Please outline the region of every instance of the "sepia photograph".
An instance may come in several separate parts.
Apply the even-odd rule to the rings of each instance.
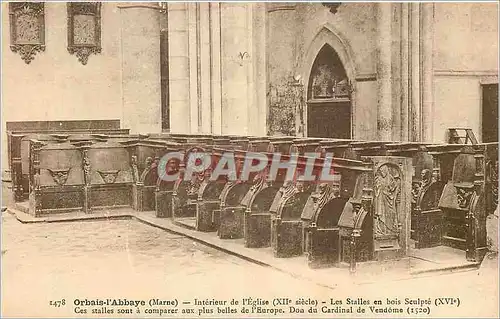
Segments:
[[[498,1],[350,1],[338,2],[156,1],[2,1],[1,102],[1,318],[499,318],[498,213],[499,5]]]

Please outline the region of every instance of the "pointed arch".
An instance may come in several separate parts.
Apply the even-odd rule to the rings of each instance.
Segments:
[[[329,24],[325,24],[319,28],[308,45],[303,57],[301,69],[300,73],[304,82],[304,96],[306,99],[311,95],[309,91],[311,87],[309,83],[316,59],[323,49],[327,46],[334,50],[342,66],[353,91],[350,97],[350,119],[349,124],[350,130],[349,137],[354,139],[356,130],[355,126],[356,120],[356,81],[357,73],[354,54],[348,42],[339,31]],[[308,106],[304,109],[303,116],[306,120],[304,131],[309,136],[309,102]]]
[[[301,71],[304,81],[308,80],[315,60],[318,54],[323,47],[327,45],[334,49],[343,65],[349,80],[354,84],[357,72],[356,71],[354,55],[348,43],[340,33],[334,27],[329,24],[326,24],[319,28],[311,42],[308,46],[303,61],[302,69]]]

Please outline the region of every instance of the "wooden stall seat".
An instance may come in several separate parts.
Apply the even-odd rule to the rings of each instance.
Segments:
[[[369,174],[363,173],[357,181],[355,187],[353,195],[346,203],[343,210],[338,223],[340,237],[338,254],[338,258],[340,262],[349,264],[351,272],[356,270],[356,263],[372,260],[374,256],[373,233],[374,220],[373,211],[373,196]]]
[[[213,220],[218,229],[217,235],[222,239],[233,239],[242,238],[244,234],[244,213],[247,208],[240,203],[252,186],[252,182],[256,174],[254,173],[249,175],[249,180],[245,181],[238,179],[235,181],[230,181],[225,184],[220,196],[220,204],[219,209],[213,211]],[[238,177],[241,172],[242,165],[247,152],[245,151],[235,150],[234,154],[236,162],[236,166]]]
[[[197,206],[198,191],[203,181],[205,180],[207,172],[200,172],[194,173],[188,181],[185,177],[186,167],[191,154],[196,153],[207,153],[208,151],[207,145],[199,146],[203,144],[195,142],[197,143],[193,143],[187,144],[189,148],[184,151],[183,161],[180,165],[179,177],[174,183],[171,197],[172,199],[172,217],[174,222],[186,227],[196,229]]]
[[[255,187],[254,191],[251,190],[247,193],[248,203],[243,203],[247,208],[245,212],[244,235],[246,247],[257,248],[270,246],[272,242],[276,244],[272,247],[281,247],[281,241],[272,237],[272,227],[281,228],[279,218],[277,215],[283,213],[287,220],[289,215],[288,202],[289,198],[294,197],[290,202],[294,202],[294,209],[300,206],[301,201],[295,203],[296,197],[305,198],[310,194],[309,187],[312,182],[301,182],[296,179],[304,172],[307,159],[304,155],[307,153],[313,153],[319,144],[320,139],[316,138],[310,140],[304,139],[293,139],[291,146],[289,140],[284,143],[279,142],[281,150],[286,152],[285,160],[288,161],[292,158],[286,154],[294,154],[296,159],[296,175],[294,181],[286,181],[286,171],[282,170],[278,171],[277,177],[273,182],[266,181],[259,184],[259,188]],[[283,251],[288,251],[289,249],[277,248],[276,254],[281,256]],[[275,142],[271,142],[271,146],[269,150],[274,151],[278,148]],[[298,211],[298,216],[300,217],[301,207]],[[268,153],[270,159],[273,153]],[[290,214],[295,217],[297,214]]]
[[[331,182],[318,184],[315,191],[310,196],[302,211],[301,216],[302,224],[304,232],[303,241],[303,249],[306,254],[309,267],[316,268],[332,266],[338,264],[340,260],[341,247],[339,221],[346,204],[350,198],[354,196],[355,186],[358,184],[362,174],[372,172],[372,167],[370,163],[366,163],[354,160],[333,158],[332,164],[337,178]]]
[[[488,197],[488,170],[486,164],[490,159],[494,160],[495,156],[490,153],[492,149],[498,148],[498,145],[477,144],[468,146],[453,144],[448,145],[428,147],[436,159],[435,175],[444,185],[438,204],[441,216],[439,232],[433,236],[440,238],[433,243],[460,249],[465,251],[466,260],[477,262],[482,260],[487,250],[486,233],[486,218],[488,214],[488,205],[486,201]]]
[[[218,230],[218,220],[214,219],[213,211],[220,208],[220,197],[223,190],[228,181],[228,176],[221,176],[216,180],[211,180],[207,177],[202,182],[198,191],[196,215],[196,230],[209,232]],[[242,150],[243,148],[248,146],[248,140],[238,139],[229,139],[228,142],[220,143],[213,148],[212,153],[212,165],[210,173],[213,172],[224,153],[232,153],[236,150]],[[234,143],[234,141],[241,141],[241,144]]]
[[[267,182],[265,176],[252,173],[248,181],[239,181],[227,183],[225,188],[221,194],[221,209],[215,211],[219,225],[218,232],[220,238],[241,238],[245,236],[245,216],[248,216],[247,210],[252,207],[253,200],[258,193],[268,188],[272,184]],[[271,137],[250,139],[247,152],[256,152],[265,153],[271,156],[275,153],[286,155],[289,151],[295,137],[285,136],[280,136],[276,137]],[[276,192],[280,186],[275,184],[275,187],[269,189],[263,192]],[[244,151],[240,156],[247,155]],[[273,196],[269,194],[266,196]]]
[[[134,182],[133,189],[133,206],[136,211],[149,211],[156,210],[156,198],[159,176],[159,165],[166,165],[159,160],[169,152],[180,152],[181,145],[168,139],[161,140],[151,139],[146,135],[142,135],[137,138],[132,138],[121,142],[128,150],[133,172]]]
[[[289,182],[281,188],[279,193],[276,195],[275,200],[270,208],[271,228],[271,246],[275,257],[283,258],[301,255],[303,252],[303,230],[301,218],[301,214],[314,188],[314,182],[305,182],[297,181],[295,182]]]

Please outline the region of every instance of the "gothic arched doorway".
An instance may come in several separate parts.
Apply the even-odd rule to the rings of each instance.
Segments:
[[[348,139],[351,138],[351,96],[350,83],[343,65],[338,55],[330,45],[325,44],[318,53],[312,67],[308,83],[307,98],[307,136],[312,137],[344,138]]]

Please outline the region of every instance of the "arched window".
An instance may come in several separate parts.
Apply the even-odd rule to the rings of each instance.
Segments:
[[[307,101],[308,107],[308,122],[307,126],[308,136],[313,137],[344,138],[351,138],[351,112],[350,83],[343,65],[338,55],[330,45],[325,44],[318,53],[313,64],[310,74],[308,85]]]
[[[319,99],[349,98],[349,92],[348,88],[349,82],[344,68],[337,53],[329,45],[325,45],[319,52],[313,65],[313,66],[309,81],[308,98],[314,100]]]

